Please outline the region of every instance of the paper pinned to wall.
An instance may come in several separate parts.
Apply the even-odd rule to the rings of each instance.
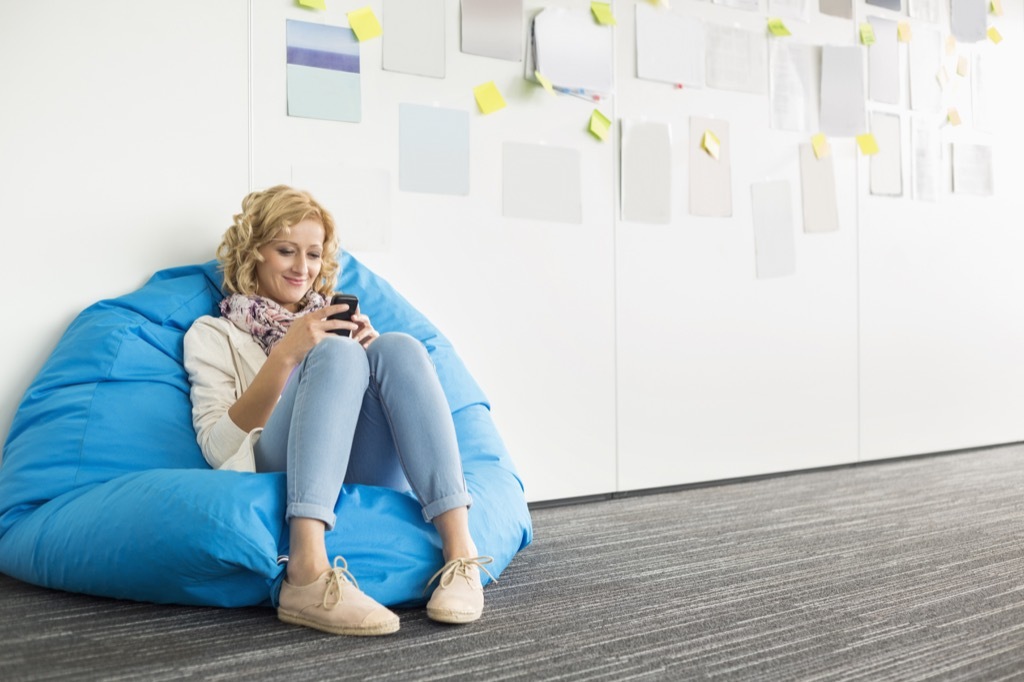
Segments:
[[[803,222],[803,229],[805,233],[833,232],[839,229],[837,192],[836,188],[833,157],[829,155],[818,158],[811,143],[803,143],[799,149]]]
[[[460,195],[467,195],[469,190],[469,114],[465,111],[404,103],[399,104],[399,188],[403,191]]]
[[[384,20],[388,23],[388,30],[382,37],[382,66],[384,70],[438,78],[445,78],[445,0],[386,0]]]
[[[742,10],[754,12],[758,11],[759,7],[759,0],[713,0],[715,4]]]
[[[870,191],[872,195],[891,196],[902,196],[902,163],[901,124],[899,115],[876,112],[871,113],[871,131],[876,140],[879,151],[870,157]]]
[[[790,185],[788,181],[769,181],[751,183],[751,208],[754,232],[757,278],[761,279],[781,277],[792,275],[796,273],[794,235],[791,202]]]
[[[866,0],[867,4],[898,12],[901,11],[901,0]]]
[[[502,212],[504,216],[537,220],[579,224],[582,220],[582,198],[580,152],[576,149],[533,144],[505,142],[503,146],[503,189]]]
[[[863,132],[867,127],[866,120],[862,48],[858,47],[826,45],[822,47],[821,82],[821,101],[820,122],[822,132],[834,136],[853,136]]]
[[[732,27],[708,25],[706,31],[706,82],[708,87],[757,94],[767,94],[767,38],[764,32],[754,32]]]
[[[874,16],[866,17],[874,30],[875,42],[868,48],[869,94],[872,101],[897,105],[900,100],[899,60],[897,29],[897,22]]]
[[[926,116],[915,116],[912,121],[911,134],[912,157],[911,165],[913,200],[936,202],[940,193],[941,151],[941,137],[933,118]]]
[[[980,196],[991,196],[994,190],[992,158],[992,146],[962,143],[952,143],[953,178],[953,192],[957,194],[966,194]]]
[[[621,159],[621,216],[624,221],[667,224],[671,222],[672,190],[672,169],[671,128],[665,123],[624,121],[622,123]]]
[[[348,167],[341,164],[308,163],[292,165],[291,185],[308,191],[333,214],[339,227],[338,236],[342,248],[347,251],[386,251],[390,246],[391,208],[391,172],[381,169]]]
[[[810,0],[769,0],[768,5],[768,14],[771,16],[777,16],[796,19],[805,22],[810,20]]]
[[[796,131],[813,131],[819,128],[821,65],[821,48],[817,46],[778,41],[771,41],[769,63],[770,68],[769,89],[771,128]]]
[[[908,13],[910,17],[924,21],[934,23],[938,23],[940,19],[939,8],[939,0],[909,0],[908,5]]]
[[[691,215],[711,217],[730,217],[732,213],[731,172],[731,147],[729,133],[729,125],[727,121],[695,117],[691,117],[688,141],[689,197],[689,211]],[[703,147],[704,133],[710,130],[718,140],[719,157],[715,160]]]
[[[349,122],[359,122],[361,118],[360,61],[359,44],[351,28],[291,20],[286,20],[286,44],[287,112],[289,116]]]
[[[920,112],[934,112],[940,109],[942,102],[942,85],[936,75],[940,70],[942,63],[942,43],[939,31],[919,26],[909,47],[910,104],[913,111]]]
[[[557,87],[580,91],[589,94],[610,94],[613,90],[613,28],[596,23],[589,11],[549,7],[537,14],[533,21],[532,61],[535,69],[540,71]]]
[[[705,83],[705,44],[703,23],[697,19],[657,8],[647,3],[638,3],[636,7],[637,76],[640,78],[694,87],[703,87]]]
[[[976,42],[986,39],[988,0],[951,0],[950,11],[950,23],[953,36],[961,42]]]
[[[853,15],[852,6],[852,0],[819,0],[819,11],[823,14],[837,17],[850,19]]]
[[[518,62],[523,59],[523,0],[461,0],[461,51],[470,54]]]

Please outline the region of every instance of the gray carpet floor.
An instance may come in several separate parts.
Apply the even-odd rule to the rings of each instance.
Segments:
[[[213,609],[130,603],[45,590],[0,575],[0,680],[331,679],[372,680],[996,680],[1024,677],[1024,444],[656,494],[534,510],[535,540],[488,590],[484,619],[467,626],[444,626],[428,621],[421,610],[402,610],[402,631],[386,638],[342,638],[278,623],[270,609]]]

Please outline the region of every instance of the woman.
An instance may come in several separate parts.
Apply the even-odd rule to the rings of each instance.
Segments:
[[[194,425],[203,455],[213,468],[260,472],[286,471],[290,554],[279,600],[279,619],[337,634],[376,635],[398,631],[398,616],[360,591],[342,556],[328,560],[324,533],[335,525],[334,509],[343,482],[412,489],[422,504],[424,519],[434,524],[441,538],[445,564],[432,579],[441,578],[426,607],[430,619],[459,624],[479,619],[484,604],[479,570],[492,558],[479,556],[468,527],[468,495],[449,407],[428,354],[420,342],[402,333],[379,334],[358,307],[349,321],[327,319],[349,307],[329,304],[338,269],[334,218],[307,193],[282,185],[247,195],[217,250],[227,296],[220,302],[221,317],[204,316],[195,321],[184,339],[185,365],[190,378]]]

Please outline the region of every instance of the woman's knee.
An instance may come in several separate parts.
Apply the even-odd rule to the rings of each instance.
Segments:
[[[420,341],[406,333],[398,332],[386,332],[379,337],[365,350],[371,362],[378,361],[393,362],[407,360],[422,362],[423,361],[429,362],[429,356],[426,349]]]
[[[305,368],[326,376],[337,375],[355,378],[362,378],[367,382],[369,375],[369,363],[365,349],[357,342],[349,338],[331,335],[321,341],[309,351],[304,362]]]

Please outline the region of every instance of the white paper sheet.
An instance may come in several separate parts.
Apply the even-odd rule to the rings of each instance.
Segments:
[[[810,20],[810,0],[769,0],[768,5],[768,15],[774,17],[790,18],[806,22]]]
[[[911,132],[912,156],[912,176],[913,200],[934,202],[938,200],[941,184],[941,138],[936,119],[930,116],[917,116],[913,118]]]
[[[942,103],[942,88],[937,76],[943,65],[941,36],[939,31],[923,27],[914,27],[913,39],[909,45],[910,101],[912,110],[918,112],[935,112],[940,110]]]
[[[787,276],[795,274],[795,251],[790,189],[789,181],[769,181],[751,184],[751,207],[753,222],[755,246],[757,278],[762,279]]]
[[[731,172],[731,145],[729,137],[729,125],[727,121],[695,117],[691,117],[688,141],[689,199],[689,211],[691,215],[711,217],[728,217],[732,215]],[[701,145],[703,135],[708,129],[718,138],[720,145],[719,155],[716,160],[704,150]]]
[[[748,11],[758,11],[759,7],[759,0],[714,0],[714,4],[720,5],[737,9]]]
[[[765,33],[760,33],[724,26],[707,25],[706,30],[706,82],[708,87],[757,94],[767,94],[767,41]]]
[[[310,163],[292,165],[291,186],[307,190],[334,215],[340,246],[346,251],[386,251],[390,245],[391,207],[391,172],[379,169],[347,167],[340,164]]]
[[[852,18],[852,0],[819,0],[819,11],[823,14],[843,18]]]
[[[582,202],[580,152],[575,149],[534,144],[507,142],[503,144],[503,216],[567,223],[580,223],[582,219]]]
[[[874,16],[867,16],[875,35],[875,42],[868,48],[869,94],[872,101],[898,105],[900,98],[899,57],[897,34],[897,22]]]
[[[800,144],[799,153],[801,177],[801,188],[803,223],[803,229],[805,233],[833,232],[839,229],[837,192],[836,187],[833,156],[830,155],[820,159],[816,158],[811,143]]]
[[[774,39],[770,44],[770,76],[769,80],[770,96],[770,119],[772,128],[796,131],[816,132],[819,128],[821,65],[821,47],[812,45],[804,45]]]
[[[705,83],[705,44],[703,23],[696,19],[645,3],[636,4],[637,77],[641,78],[693,87],[703,87]]]
[[[389,29],[382,34],[382,67],[386,70],[439,78],[445,78],[445,0],[385,0],[383,20]]]
[[[939,9],[939,0],[909,0],[908,7],[908,12],[910,17],[933,23],[937,23],[940,19]],[[916,38],[916,29],[915,31],[915,40]]]
[[[953,192],[957,194],[965,194],[981,196],[992,196],[994,187],[991,146],[960,143],[952,143],[953,178]]]
[[[821,106],[820,123],[822,132],[828,135],[839,136],[853,136],[866,132],[866,120],[863,63],[861,47],[825,45],[822,49]]]
[[[985,82],[986,66],[988,62],[981,53],[975,53],[972,58],[971,75],[973,125],[976,130],[987,132],[993,131],[990,111],[989,94]]]
[[[902,158],[901,127],[899,115],[876,112],[871,113],[871,132],[874,136],[880,151],[870,157],[870,191],[872,195],[891,196],[902,196]]]
[[[469,114],[465,111],[402,103],[399,107],[399,188],[403,191],[463,195],[469,194]]]
[[[977,42],[986,39],[987,24],[986,25],[989,0],[951,0],[951,6],[950,23],[953,36],[960,42]]]
[[[613,33],[611,27],[598,24],[589,10],[571,10],[549,7],[538,13],[533,22],[534,66],[555,86],[598,94],[610,94],[613,90]]]
[[[521,61],[523,50],[523,0],[461,0],[461,51],[470,54],[496,58],[511,61]]]
[[[670,223],[672,200],[672,166],[671,129],[667,123],[624,121],[622,123],[621,160],[621,215],[623,220],[650,223]]]

